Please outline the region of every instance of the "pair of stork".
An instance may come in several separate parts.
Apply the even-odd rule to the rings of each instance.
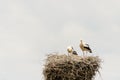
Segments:
[[[83,41],[81,39],[80,42],[81,42],[79,46],[81,49],[83,53],[83,56],[85,56],[85,51],[86,53],[87,55],[87,52],[92,53],[92,51],[89,46],[88,44],[83,44]],[[73,54],[74,55],[78,55],[76,51],[74,50],[72,46],[70,46],[67,48],[68,54],[69,55]]]

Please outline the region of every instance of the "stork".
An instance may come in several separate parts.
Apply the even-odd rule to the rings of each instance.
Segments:
[[[69,46],[67,47],[68,55],[78,55],[76,51],[74,50],[72,46]]]
[[[80,45],[79,45],[83,53],[83,56],[85,56],[85,51],[86,53],[87,55],[87,52],[92,53],[92,51],[89,46],[88,44],[83,44],[83,42],[84,41],[80,40],[81,44],[80,42]]]

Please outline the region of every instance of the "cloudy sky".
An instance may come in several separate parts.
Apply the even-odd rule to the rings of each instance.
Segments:
[[[43,77],[42,72],[45,56],[50,53],[56,52],[63,53],[67,54],[66,49],[67,45],[73,45],[75,49],[79,54],[79,55],[83,55],[79,48],[79,44],[80,40],[81,39],[90,44],[90,45],[93,50],[93,55],[96,56],[101,56],[99,57],[103,60],[101,72],[102,79],[99,74],[95,80],[120,80],[120,73],[119,75],[120,67],[120,57],[119,59],[120,53],[119,47],[120,41],[120,35],[119,37],[120,31],[120,1],[118,0],[0,0],[0,80],[43,80]]]

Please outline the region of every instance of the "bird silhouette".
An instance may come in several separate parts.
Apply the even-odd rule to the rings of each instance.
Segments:
[[[80,42],[80,45],[79,45],[83,53],[83,56],[85,56],[85,51],[86,53],[87,55],[87,52],[92,53],[92,51],[89,46],[88,44],[83,44],[83,42],[84,41],[80,40],[81,44]]]
[[[79,55],[77,53],[72,46],[69,46],[67,47],[68,55]]]

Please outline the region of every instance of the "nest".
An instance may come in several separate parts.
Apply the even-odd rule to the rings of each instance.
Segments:
[[[55,54],[51,54],[47,56],[46,62],[44,67],[43,74],[45,78],[45,80],[90,80],[94,79],[94,77],[97,71],[98,72],[99,72],[100,64],[101,61],[98,56],[88,56],[84,58],[80,57],[82,56],[71,55],[73,56],[61,55]]]

